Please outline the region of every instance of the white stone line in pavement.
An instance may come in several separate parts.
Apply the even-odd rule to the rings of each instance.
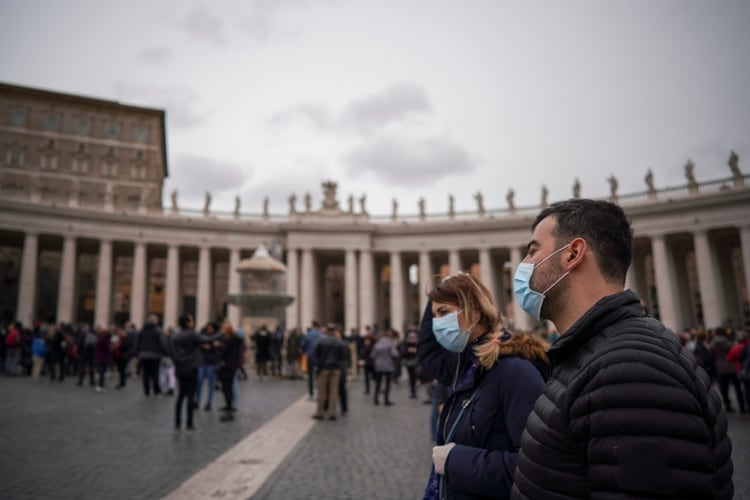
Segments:
[[[311,416],[314,410],[313,403],[305,395],[254,432],[249,435],[211,463],[183,483],[179,487],[164,498],[170,500],[217,498],[224,500],[247,499],[256,492],[315,423]]]

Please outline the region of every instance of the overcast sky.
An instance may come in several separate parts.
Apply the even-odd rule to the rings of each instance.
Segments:
[[[401,214],[417,214],[419,197],[425,196],[427,212],[446,212],[450,193],[458,211],[475,209],[474,193],[482,191],[487,209],[506,207],[507,190],[514,189],[516,205],[538,205],[544,183],[551,201],[569,198],[575,177],[580,178],[582,196],[607,196],[609,175],[617,176],[620,195],[645,190],[644,176],[650,166],[657,187],[685,184],[684,164],[691,157],[698,182],[731,176],[727,162],[731,149],[739,153],[742,172],[750,173],[750,2],[745,0],[541,1],[453,0],[238,0],[199,2],[181,0],[112,2],[0,0],[0,81],[166,109],[169,174],[163,197],[178,188],[180,205],[201,208],[204,190],[212,191],[214,209],[233,209],[235,195],[241,195],[243,211],[259,212],[266,194],[273,213],[286,213],[291,192],[300,200],[310,191],[316,209],[322,199],[321,181],[338,181],[338,198],[345,209],[347,196],[366,194],[369,213],[388,215],[395,196]]]

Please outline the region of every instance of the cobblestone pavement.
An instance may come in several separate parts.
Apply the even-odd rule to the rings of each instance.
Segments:
[[[218,410],[196,412],[197,432],[173,431],[173,397],[144,398],[138,379],[131,380],[125,390],[97,393],[88,386],[77,388],[72,378],[62,383],[0,376],[0,498],[9,499],[162,498],[306,393],[305,381],[271,380],[262,383],[254,379],[241,382],[238,419],[230,423],[220,423]],[[361,379],[349,383],[350,414],[336,421],[318,421],[252,497],[262,499],[420,499],[431,466],[428,424],[429,406],[409,398],[404,382],[393,390],[394,407],[373,406],[370,397],[363,395]],[[750,435],[750,415],[729,415],[734,452],[736,499],[750,499]],[[214,409],[224,405],[219,392],[214,395]],[[310,415],[315,405],[310,401]]]

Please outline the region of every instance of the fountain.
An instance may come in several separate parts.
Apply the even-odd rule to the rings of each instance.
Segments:
[[[285,309],[294,299],[286,293],[286,268],[284,264],[271,256],[262,244],[256,250],[251,258],[241,260],[236,269],[240,276],[240,293],[229,295],[228,299],[229,303],[240,307],[240,324],[246,334],[246,342],[251,335],[264,324],[271,331],[281,324],[283,328]]]

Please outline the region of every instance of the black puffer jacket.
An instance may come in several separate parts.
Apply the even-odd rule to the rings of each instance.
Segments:
[[[727,419],[721,408],[720,398],[704,371],[698,367],[691,353],[681,346],[676,336],[655,319],[646,316],[636,295],[627,290],[602,299],[583,316],[547,352],[552,364],[552,375],[529,417],[523,436],[512,492],[513,498],[553,499],[618,498],[731,498],[733,493],[731,443],[727,435]]]

